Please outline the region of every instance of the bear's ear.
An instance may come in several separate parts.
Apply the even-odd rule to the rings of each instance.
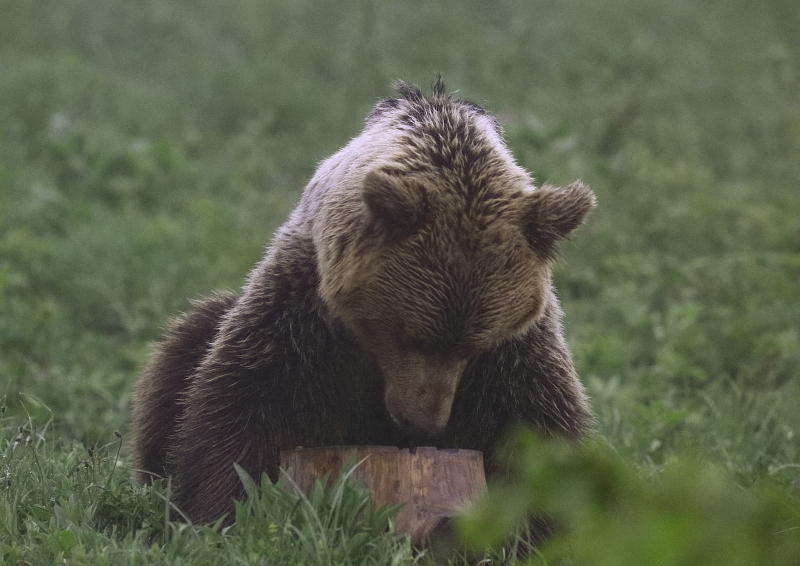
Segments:
[[[562,188],[545,185],[531,193],[525,206],[523,234],[536,252],[547,258],[551,258],[555,255],[557,242],[568,237],[571,232],[581,224],[595,204],[594,195],[590,188],[579,181]]]
[[[409,235],[419,228],[424,222],[426,213],[424,189],[419,184],[404,176],[392,175],[380,170],[373,170],[368,173],[363,181],[362,196],[373,221],[378,223],[393,235],[398,236]]]

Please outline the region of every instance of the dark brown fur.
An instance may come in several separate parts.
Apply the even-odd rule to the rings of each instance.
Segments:
[[[362,134],[320,166],[294,213],[279,231],[264,260],[254,270],[240,296],[216,295],[194,305],[193,311],[174,322],[139,381],[134,399],[130,451],[135,480],[148,483],[152,474],[174,478],[174,502],[193,522],[208,523],[231,511],[233,500],[245,497],[232,463],[236,462],[255,478],[264,472],[276,480],[280,450],[301,446],[357,444],[411,445],[418,444],[483,450],[490,474],[497,466],[494,454],[503,433],[515,423],[530,423],[546,434],[577,438],[590,428],[592,417],[560,328],[561,312],[551,288],[549,271],[557,242],[579,225],[594,202],[591,192],[579,182],[566,188],[534,188],[528,175],[514,164],[501,139],[499,126],[481,108],[436,90],[432,98],[405,84],[399,86],[401,97],[377,104]]]

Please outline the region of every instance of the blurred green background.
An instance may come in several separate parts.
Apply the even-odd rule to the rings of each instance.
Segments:
[[[449,87],[499,116],[514,154],[539,182],[566,183],[581,177],[595,190],[599,204],[586,226],[565,246],[556,277],[568,338],[598,416],[598,433],[624,457],[643,467],[658,466],[679,451],[690,450],[721,463],[745,484],[774,477],[796,495],[800,489],[800,129],[800,11],[795,0],[744,1],[552,0],[447,1],[173,0],[0,0],[0,396],[11,418],[50,418],[60,436],[85,442],[106,442],[115,428],[125,432],[131,387],[168,318],[188,307],[188,300],[218,288],[237,289],[296,200],[316,164],[356,134],[374,101],[392,94],[390,83],[400,77],[427,88],[440,72]]]

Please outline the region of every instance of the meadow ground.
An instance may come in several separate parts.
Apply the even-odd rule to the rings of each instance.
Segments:
[[[598,197],[598,208],[564,251],[555,278],[566,315],[566,332],[598,418],[598,438],[623,462],[648,479],[686,455],[716,465],[737,488],[751,494],[768,485],[771,495],[794,505],[800,496],[800,13],[794,0],[692,2],[539,0],[463,1],[361,0],[357,2],[265,1],[0,0],[0,401],[5,409],[0,418],[0,564],[289,563],[411,563],[414,559],[404,540],[378,535],[386,517],[347,522],[363,506],[362,495],[345,485],[337,501],[317,500],[306,518],[280,504],[251,503],[236,530],[224,534],[165,523],[159,492],[129,487],[123,445],[132,383],[169,317],[187,308],[187,300],[215,289],[237,289],[294,203],[317,163],[353,137],[375,99],[391,95],[390,83],[398,77],[428,86],[440,72],[450,88],[499,115],[515,156],[541,182],[587,181]]]

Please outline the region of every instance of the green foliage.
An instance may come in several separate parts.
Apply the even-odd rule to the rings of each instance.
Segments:
[[[286,479],[273,486],[265,476],[259,488],[242,470],[238,470],[250,497],[246,503],[236,505],[236,524],[223,530],[167,521],[170,488],[162,489],[161,481],[150,487],[131,486],[119,457],[121,438],[118,432],[110,443],[101,447],[53,440],[50,419],[43,424],[31,417],[25,425],[12,426],[6,416],[0,416],[0,491],[0,564],[13,564],[133,565],[166,564],[227,565],[231,564],[412,565],[416,562],[408,537],[390,533],[390,524],[395,508],[374,509],[369,493],[346,474],[324,490],[318,483],[307,498],[288,489]],[[29,397],[24,405],[47,413],[47,408]]]
[[[399,77],[427,86],[440,71],[449,85],[501,117],[512,151],[540,182],[566,183],[580,177],[596,191],[599,206],[564,252],[554,278],[566,313],[567,337],[597,413],[597,433],[626,461],[654,474],[683,451],[701,454],[726,470],[745,489],[774,482],[787,502],[796,501],[800,491],[800,218],[800,22],[795,0],[693,2],[538,0],[465,1],[363,0],[356,2],[270,1],[0,0],[0,397],[7,408],[2,425],[10,443],[21,425],[33,444],[14,448],[3,470],[28,466],[0,503],[14,502],[14,550],[4,562],[54,563],[58,547],[104,560],[102,548],[124,548],[135,560],[211,563],[226,553],[233,536],[164,523],[159,489],[125,492],[126,474],[99,467],[90,482],[105,488],[63,488],[59,514],[81,529],[58,520],[47,489],[88,457],[88,446],[120,446],[112,431],[125,432],[131,385],[168,318],[188,307],[188,300],[216,288],[238,289],[318,162],[356,133],[372,103]],[[119,518],[101,513],[100,494],[110,492],[118,499]],[[36,445],[31,423],[46,423],[55,440]]]
[[[68,558],[75,564],[113,564],[115,556],[121,556],[123,546],[145,546],[147,535],[157,536],[162,527],[163,507],[153,491],[130,486],[125,467],[120,465],[121,434],[116,431],[105,445],[84,445],[73,441],[53,442],[52,437],[52,418],[42,421],[31,416],[23,425],[12,425],[8,416],[0,415],[0,487],[4,495],[0,499],[0,564],[35,564],[56,563]],[[24,405],[31,414],[48,415],[49,409],[36,399],[26,395]],[[118,549],[104,548],[111,542],[117,543]]]
[[[531,562],[546,564],[564,560],[601,566],[702,564],[712,566],[768,564],[772,566],[797,564],[800,560],[800,501],[784,499],[782,492],[774,487],[745,491],[717,467],[682,457],[671,461],[657,477],[646,478],[601,443],[593,441],[582,446],[553,441],[544,441],[530,431],[520,429],[510,443],[515,482],[498,487],[482,500],[458,524],[464,537],[479,548],[502,542],[520,521],[531,515],[547,516],[560,527],[559,533],[543,545]]]
[[[248,494],[247,502],[236,507],[236,521],[231,534],[257,547],[264,563],[271,563],[270,555],[284,563],[307,563],[323,565],[400,564],[411,564],[415,562],[408,537],[395,534],[387,534],[390,530],[390,522],[396,508],[385,507],[377,509],[372,505],[371,496],[364,487],[350,479],[350,472],[335,478],[327,488],[319,480],[308,495],[299,495],[289,479],[284,477],[275,485],[263,474],[260,488],[238,465],[237,470]],[[344,469],[352,469],[354,462],[344,464]]]

